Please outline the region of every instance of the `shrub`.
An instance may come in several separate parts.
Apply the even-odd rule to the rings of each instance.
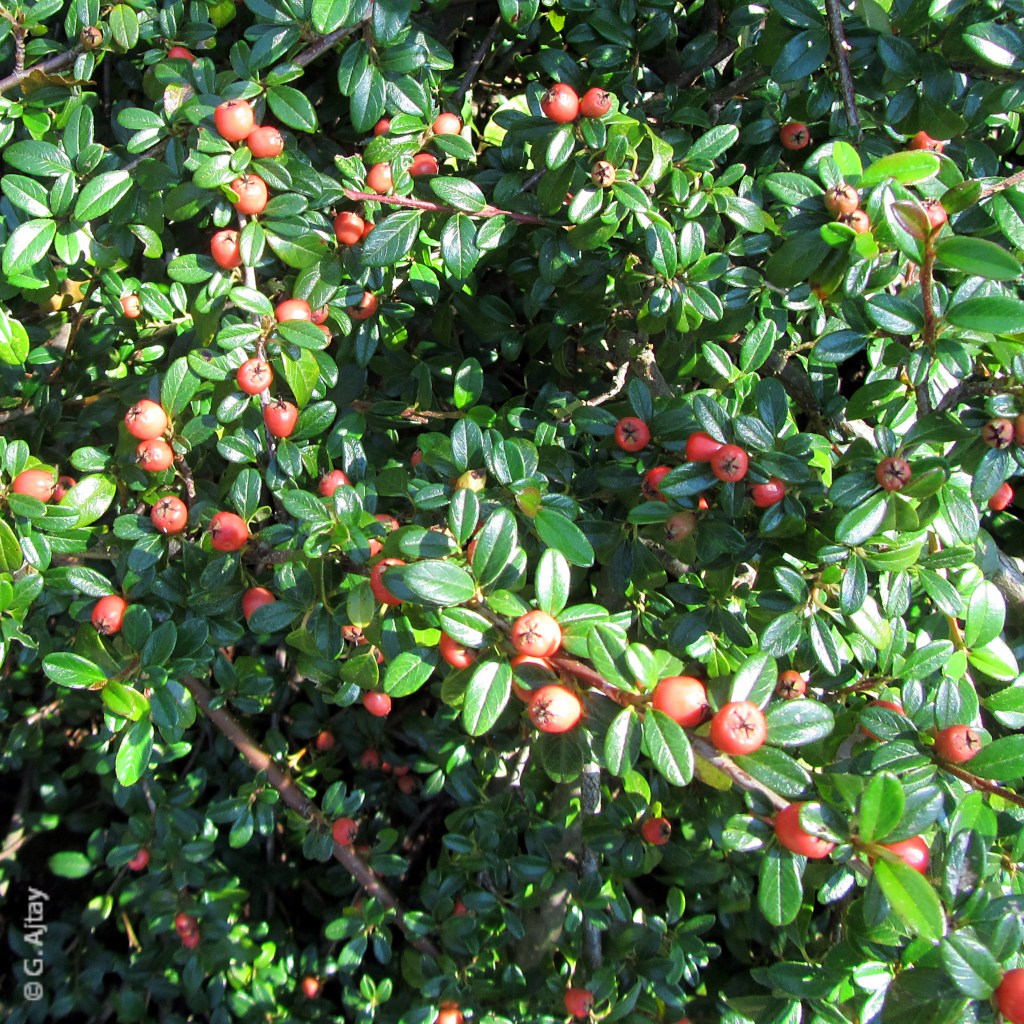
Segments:
[[[41,2],[0,11],[0,244],[0,603],[3,806],[11,819],[0,867],[8,914],[10,1020],[480,1022],[594,1019],[735,1024],[1022,1021],[1024,708],[1021,545],[1010,479],[1024,462],[1024,308],[1019,5],[789,3],[431,2]]]

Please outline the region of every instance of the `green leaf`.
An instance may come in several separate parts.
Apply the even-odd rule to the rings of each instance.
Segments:
[[[942,940],[940,951],[947,972],[959,989],[973,999],[988,1000],[1001,982],[1003,973],[1001,966],[988,948],[964,931],[952,933]]]
[[[560,513],[542,507],[538,513],[534,521],[541,540],[549,547],[559,551],[572,564],[585,567],[593,564],[595,555],[593,548],[581,529]]]
[[[663,712],[652,708],[645,713],[643,728],[643,742],[657,769],[671,783],[678,786],[685,786],[691,781],[694,769],[694,756],[689,740],[681,726]]]
[[[385,583],[396,596],[440,607],[450,607],[464,603],[472,597],[476,589],[473,579],[464,569],[448,561],[427,560],[396,570],[390,570],[385,574],[389,579],[391,573],[400,574],[404,587],[397,586],[392,589],[390,582]],[[402,594],[402,588],[408,593]]]
[[[768,731],[767,743],[784,746],[801,746],[805,744],[813,743],[830,735],[834,728],[834,718],[830,709],[819,701],[798,699],[770,705],[766,715]]]
[[[1005,623],[1006,607],[1002,594],[992,582],[982,581],[973,591],[968,601],[964,634],[965,641],[970,648],[986,644],[999,636]]]
[[[465,693],[462,714],[463,725],[470,736],[482,736],[494,726],[508,702],[511,691],[511,670],[507,662],[492,662],[481,664],[474,672]]]
[[[83,527],[91,524],[103,516],[109,508],[116,494],[116,484],[113,477],[102,474],[93,474],[83,478],[66,493],[60,504],[62,508],[76,509],[79,514],[76,526]]]
[[[300,349],[298,358],[294,358],[286,352],[280,354],[284,377],[295,398],[298,409],[303,409],[308,403],[319,380],[320,366],[312,352],[307,349]]]
[[[415,692],[426,683],[432,674],[439,658],[435,648],[415,647],[410,650],[403,651],[388,664],[383,683],[384,692],[393,697],[407,696]]]
[[[998,245],[985,239],[960,236],[940,240],[935,247],[937,257],[944,263],[965,273],[997,280],[1012,280],[1020,276],[1024,269],[1014,256]]]
[[[885,520],[888,508],[887,495],[878,492],[866,501],[856,506],[845,515],[836,528],[836,541],[849,546],[861,545],[879,530]]]
[[[605,766],[612,774],[621,777],[629,773],[633,768],[640,754],[641,744],[641,720],[634,709],[627,707],[618,713],[605,734],[603,753]]]
[[[110,13],[108,23],[114,40],[122,50],[132,50],[138,42],[140,33],[138,17],[133,9],[127,4],[117,4]]]
[[[49,868],[52,873],[61,877],[76,879],[84,877],[92,872],[95,866],[84,853],[76,851],[63,851],[50,857],[48,863]]]
[[[946,922],[941,903],[931,884],[916,870],[903,863],[893,863],[879,859],[874,866],[875,877],[891,907],[903,923],[913,934],[936,943],[942,939],[946,931]]]
[[[56,222],[51,219],[33,219],[19,225],[10,236],[3,248],[1,267],[5,275],[22,274],[33,268],[43,260],[56,234]]]
[[[534,583],[538,607],[549,614],[557,616],[565,606],[568,599],[571,583],[571,573],[569,565],[564,556],[557,550],[548,549],[541,557],[537,567]]]
[[[466,214],[458,213],[449,218],[441,234],[441,254],[447,269],[453,278],[460,281],[466,280],[472,272],[480,258],[480,251],[476,244],[476,228],[471,220]]]
[[[131,174],[126,170],[106,172],[98,175],[87,183],[80,193],[74,209],[74,218],[83,223],[107,213],[132,189],[134,183]]]
[[[766,704],[776,686],[778,675],[778,669],[774,658],[764,653],[758,653],[745,660],[737,670],[729,690],[728,701],[750,701],[762,707]]]
[[[858,184],[861,189],[877,184],[890,177],[905,185],[929,179],[938,175],[941,166],[939,158],[936,154],[923,150],[905,150],[881,157],[866,168]]]
[[[686,155],[685,160],[690,161],[697,159],[708,160],[715,159],[723,154],[738,140],[740,132],[736,125],[730,124],[714,127],[695,140]]]
[[[348,16],[350,8],[350,0],[313,0],[312,7],[312,13],[313,25],[318,32],[325,35],[335,31],[344,25]]]
[[[316,132],[318,123],[316,113],[311,103],[302,92],[290,86],[276,85],[267,90],[267,100],[272,111],[284,124],[291,128],[311,133]]]
[[[947,310],[945,318],[952,325],[963,329],[994,334],[1012,334],[1024,332],[1024,302],[1018,299],[1000,295],[973,297],[957,303]]]
[[[1019,734],[998,739],[981,749],[969,762],[969,770],[980,777],[997,781],[1009,781],[1024,776],[1024,735]]]
[[[42,667],[47,676],[60,686],[77,689],[97,688],[106,682],[107,673],[98,666],[84,657],[68,652],[58,652],[47,656],[43,660]]]
[[[143,718],[132,726],[125,734],[118,751],[115,762],[116,774],[119,782],[124,786],[132,786],[141,778],[148,766],[153,746],[153,730],[151,721],[147,718]]]
[[[905,795],[899,779],[893,774],[886,772],[880,772],[871,779],[861,797],[859,813],[859,827],[860,837],[866,842],[876,842],[888,835],[899,823],[903,815],[905,804]]]
[[[761,861],[758,878],[758,905],[770,924],[780,927],[788,924],[795,920],[803,901],[802,875],[805,858],[797,857],[788,851],[773,847],[764,854]]]
[[[475,183],[465,178],[441,176],[432,177],[429,183],[431,189],[442,201],[461,210],[473,213],[478,213],[487,207],[487,202],[483,192]]]
[[[418,233],[421,215],[419,211],[405,210],[391,214],[379,223],[368,237],[362,248],[361,262],[366,266],[388,266],[396,263],[410,251]]]
[[[167,413],[173,417],[180,415],[188,406],[199,387],[201,381],[191,372],[186,357],[179,357],[168,367],[161,385],[161,404]]]
[[[13,573],[20,569],[24,563],[24,558],[20,544],[17,537],[7,523],[0,519],[0,572]]]

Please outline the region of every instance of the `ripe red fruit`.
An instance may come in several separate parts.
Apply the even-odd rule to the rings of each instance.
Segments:
[[[376,769],[380,767],[380,757],[378,751],[372,748],[364,751],[360,758],[360,763],[363,768],[368,769]]]
[[[301,987],[303,994],[306,998],[313,999],[319,996],[322,986],[320,980],[312,976],[308,976],[302,979]]]
[[[197,921],[195,917],[184,913],[179,913],[176,917],[174,922],[175,928],[179,935],[183,936],[195,932],[197,928]]]
[[[922,205],[927,215],[929,223],[933,231],[942,227],[948,220],[948,215],[945,209],[939,200],[933,199],[926,199],[922,201]]]
[[[472,664],[477,659],[477,653],[474,649],[469,648],[455,640],[446,633],[442,631],[439,643],[439,652],[444,661],[456,668],[465,668]]]
[[[653,708],[663,712],[680,725],[686,727],[694,727],[700,724],[704,717],[708,705],[706,689],[701,680],[688,676],[672,676],[660,680],[654,689],[651,703]]]
[[[650,430],[642,420],[636,417],[625,417],[619,421],[615,428],[614,434],[617,445],[626,452],[636,452],[645,447],[650,442]]]
[[[464,1024],[464,1015],[458,1007],[457,1003],[447,1002],[441,1004],[435,1024]]]
[[[134,319],[139,318],[142,312],[141,301],[137,294],[132,294],[121,297],[120,301],[124,315],[129,318]]]
[[[560,648],[562,637],[561,630],[556,620],[549,614],[540,610],[533,610],[519,617],[512,627],[511,638],[513,645],[519,653],[540,657],[547,657],[554,654]]]
[[[357,244],[361,239],[365,224],[364,219],[352,211],[343,211],[335,218],[334,229],[337,240],[341,243],[349,246]]]
[[[432,130],[435,135],[457,135],[461,132],[463,125],[461,119],[455,114],[446,112],[439,115],[435,120],[432,126]]]
[[[1024,968],[1015,968],[1005,972],[1001,982],[994,993],[1000,1013],[1005,1017],[1009,1024],[1024,1024]]]
[[[351,481],[344,471],[335,469],[330,471],[322,477],[319,485],[319,493],[324,497],[331,498],[339,486],[351,486]]]
[[[239,198],[232,204],[237,211],[246,215],[258,215],[263,211],[267,204],[269,196],[267,184],[259,175],[252,173],[247,173],[231,182],[230,188]]]
[[[658,488],[661,481],[671,470],[671,466],[657,466],[647,471],[642,479],[641,486],[641,492],[647,501],[666,501],[665,497],[661,494]]]
[[[239,142],[247,138],[254,128],[255,124],[255,115],[248,101],[244,99],[232,99],[221,104],[214,110],[214,119],[217,130],[224,139],[231,142]]]
[[[579,100],[579,111],[582,116],[588,118],[599,118],[608,113],[612,105],[612,95],[605,90],[598,87],[591,87]]]
[[[378,301],[376,295],[369,291],[365,291],[362,297],[356,305],[348,307],[348,312],[351,318],[358,321],[365,320],[372,316],[376,312],[378,305]]]
[[[835,849],[835,844],[807,832],[800,824],[800,811],[804,803],[792,803],[775,815],[774,828],[776,836],[781,845],[793,853],[812,859],[824,859]]]
[[[897,854],[905,864],[922,874],[926,874],[930,859],[930,849],[922,837],[918,836],[907,840],[890,844],[882,844],[883,847]]]
[[[327,321],[330,312],[329,307],[325,305],[316,310],[311,310],[311,322],[318,325],[322,325]]]
[[[395,558],[385,558],[378,562],[371,571],[370,580],[371,590],[378,601],[385,604],[394,606],[400,604],[402,599],[398,598],[388,590],[382,581],[382,576],[388,568],[407,564],[403,560]]]
[[[933,138],[924,131],[920,131],[909,140],[907,148],[910,150],[926,150],[938,153],[943,153],[945,142]]]
[[[261,159],[275,158],[283,153],[285,146],[284,138],[275,126],[263,126],[253,129],[246,139],[246,144],[254,157]]]
[[[226,552],[236,551],[242,548],[249,539],[249,531],[246,522],[235,514],[228,512],[219,512],[211,519],[208,529],[211,536],[211,546],[216,550]]]
[[[148,472],[159,472],[167,469],[172,465],[174,458],[173,450],[165,441],[158,439],[141,441],[136,450],[136,459],[141,468]]]
[[[970,727],[965,725],[954,725],[938,731],[935,738],[935,749],[937,754],[947,761],[959,764],[970,760],[981,749],[981,739],[978,733]]]
[[[906,717],[906,713],[901,706],[891,701],[883,700],[873,700],[868,702],[867,707],[873,706],[886,708],[896,713]],[[876,741],[880,741],[879,737],[872,733],[862,725],[861,728],[863,732]]]
[[[373,715],[377,717],[384,717],[390,712],[392,704],[391,696],[379,691],[367,691],[363,696],[362,702],[365,708]]]
[[[802,675],[798,671],[788,670],[780,673],[775,691],[778,696],[784,699],[789,700],[800,698],[806,694],[807,684]]]
[[[435,156],[429,153],[422,152],[415,155],[408,172],[412,177],[416,177],[428,175],[436,175],[439,170],[439,164]]]
[[[755,506],[765,508],[775,504],[784,498],[786,491],[785,483],[773,475],[767,484],[755,484],[752,489],[752,496]]]
[[[724,446],[723,442],[719,442],[706,433],[698,431],[691,435],[687,440],[685,453],[687,461],[700,461],[709,462],[714,454],[718,452]]]
[[[187,948],[192,949],[196,948],[199,944],[201,940],[199,932],[195,931],[182,936],[182,945]]]
[[[670,543],[678,542],[686,539],[696,528],[698,524],[697,517],[691,511],[684,511],[675,514],[666,521],[665,526],[666,540]]]
[[[32,469],[21,472],[14,480],[12,484],[12,491],[17,494],[36,498],[43,502],[48,502],[54,494],[55,484],[53,472],[44,470]]]
[[[993,511],[999,511],[1003,510],[1009,506],[1013,500],[1014,492],[1009,483],[1004,482],[988,500],[988,507]]]
[[[834,216],[849,215],[859,208],[859,193],[850,185],[844,184],[832,187],[825,192],[823,200],[826,210]]]
[[[92,612],[91,621],[94,628],[103,635],[113,635],[121,629],[123,618],[128,605],[124,599],[116,595],[110,595],[99,599]]]
[[[275,308],[275,317],[278,322],[285,322],[294,320],[311,321],[312,311],[307,300],[293,298],[282,301]]]
[[[710,739],[719,750],[726,754],[739,755],[749,754],[761,747],[765,741],[767,734],[766,718],[757,705],[749,701],[738,701],[725,704],[712,718],[710,732]]]
[[[180,46],[173,46],[168,50],[167,57],[170,58],[176,58],[188,60],[189,62],[193,62],[197,59],[188,49]]]
[[[276,438],[288,437],[293,431],[298,418],[298,410],[295,405],[281,398],[277,398],[268,403],[264,408],[264,420],[267,430]]]
[[[215,233],[211,240],[211,255],[215,263],[222,268],[227,269],[237,268],[242,265],[239,242],[240,234],[236,229],[224,229]]]
[[[145,848],[141,848],[138,852],[126,865],[133,871],[141,871],[147,866],[150,859],[149,851]]]
[[[525,654],[519,654],[512,658],[510,664],[513,671],[512,688],[515,695],[522,701],[528,704],[532,698],[534,691],[521,685],[514,674],[517,667],[524,665],[533,665],[553,675],[551,666],[547,659]]]
[[[656,846],[664,845],[670,840],[672,829],[670,822],[664,817],[646,819],[641,828],[641,833],[645,841]]]
[[[125,415],[126,428],[131,435],[141,440],[152,440],[158,438],[166,431],[169,424],[169,420],[166,413],[159,404],[145,398],[134,404]]]
[[[1007,449],[1013,441],[1015,432],[1014,425],[1009,419],[997,418],[989,421],[982,427],[981,434],[983,440],[989,447],[999,450]]]
[[[391,123],[391,118],[383,118],[378,121],[373,130],[374,135],[377,136],[384,134],[390,131]]]
[[[244,617],[248,620],[256,609],[265,605],[276,602],[276,598],[274,594],[265,587],[249,587],[245,592],[242,599],[242,608]]]
[[[367,186],[373,191],[379,194],[387,193],[393,186],[393,177],[390,163],[382,163],[372,166],[367,175]]]
[[[319,733],[316,739],[315,744],[316,749],[321,752],[333,749],[335,742],[335,737],[330,731],[324,730]]]
[[[360,240],[363,241],[371,234],[375,226],[374,222],[369,221],[365,221]]]
[[[151,521],[158,532],[168,535],[180,533],[186,526],[188,521],[188,508],[181,499],[173,495],[168,495],[158,499],[151,510]]]
[[[418,789],[419,785],[419,781],[414,775],[404,775],[398,778],[397,783],[399,790],[406,795],[410,795]],[[461,1018],[461,1014],[458,1016]]]
[[[453,916],[467,916],[469,912],[462,899],[458,897],[453,907]]]
[[[558,123],[567,123],[573,121],[579,113],[580,105],[578,95],[572,87],[562,83],[556,83],[549,88],[542,99],[540,104],[542,112],[550,119]]]
[[[856,234],[863,234],[868,233],[871,229],[871,224],[869,215],[861,209],[857,209],[851,213],[840,218],[840,221],[847,224],[854,229]]]
[[[528,715],[535,726],[541,731],[547,733],[561,733],[572,729],[578,722],[582,714],[582,706],[578,697],[570,690],[559,684],[549,684],[533,692],[528,705]]]
[[[574,1016],[583,1018],[589,1016],[594,1004],[593,994],[588,990],[580,988],[568,988],[565,993],[564,1002],[567,1011]]]
[[[337,844],[341,845],[352,845],[358,833],[358,824],[352,819],[345,816],[334,821],[332,828],[332,837]]]
[[[62,475],[57,478],[53,492],[53,501],[60,502],[64,497],[76,484],[75,479],[66,475]]]
[[[780,141],[783,147],[790,150],[796,150],[806,147],[811,141],[809,130],[805,124],[798,122],[790,122],[780,128]]]
[[[741,480],[746,474],[748,466],[748,457],[746,452],[738,446],[729,444],[723,446],[710,457],[710,464],[712,471],[717,478],[724,482],[733,482]]]
[[[895,457],[890,457],[881,461],[876,468],[876,479],[881,487],[888,491],[895,491],[900,489],[910,481],[912,474],[911,466],[905,460]]]
[[[236,381],[240,389],[245,393],[251,395],[256,395],[266,391],[274,379],[272,369],[269,363],[257,357],[253,357],[243,362],[236,372]]]

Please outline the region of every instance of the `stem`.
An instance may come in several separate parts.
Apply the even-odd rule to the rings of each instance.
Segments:
[[[752,777],[725,755],[721,753],[707,740],[688,731],[690,742],[697,755],[726,775],[742,789],[762,794],[778,809],[785,809],[791,802],[787,799]]]
[[[496,37],[501,24],[502,19],[499,15],[493,23],[487,35],[475,53],[471,62],[452,100],[453,107],[458,111],[461,107],[466,95],[482,65]]]
[[[100,274],[95,274],[91,279],[74,318],[65,348],[61,363],[51,379],[56,379],[61,376],[64,369],[69,363],[76,337],[84,321],[86,309],[93,292],[100,281]]]
[[[848,62],[847,51],[851,48],[846,40],[842,23],[842,14],[838,0],[825,0],[825,4],[833,51],[838,67],[848,125],[853,142],[859,142],[862,134],[853,81]]]
[[[208,717],[239,751],[254,770],[266,772],[268,780],[289,807],[308,821],[312,819],[319,826],[327,823],[318,806],[301,792],[291,778],[280,769],[225,708],[210,710],[211,692],[197,679],[185,676],[182,682]],[[416,949],[436,960],[441,956],[438,951],[428,939],[411,935],[404,921],[404,910],[393,895],[351,846],[334,843],[334,856],[353,876],[364,890],[396,915],[396,923]]]
[[[975,789],[1000,797],[1020,807],[1024,807],[1024,797],[1001,787],[989,780],[983,779],[947,762],[939,761],[940,769],[967,783]]]
[[[15,24],[13,28],[13,32],[15,43],[15,74],[24,73],[25,45],[25,37],[26,31],[22,25]]]
[[[41,62],[13,73],[0,81],[0,95],[18,85],[36,72],[46,75],[61,70],[74,63],[78,55],[84,52],[82,46],[75,46],[70,50],[60,54],[54,55]]]
[[[924,260],[921,267],[920,278],[924,318],[923,340],[930,349],[934,348],[936,336],[936,321],[933,298],[933,272],[935,253],[932,235],[925,240]]]
[[[307,49],[294,58],[292,62],[301,67],[306,66],[339,41],[360,29],[363,24],[362,20],[354,26],[338,29],[321,38]]]
[[[344,195],[354,201],[369,201],[395,205],[427,211],[436,212],[465,213],[469,216],[489,218],[500,215],[508,216],[520,223],[545,224],[549,222],[537,216],[504,210],[488,205],[482,210],[473,212],[461,210],[452,206],[400,196],[393,196],[362,192],[345,188]]]

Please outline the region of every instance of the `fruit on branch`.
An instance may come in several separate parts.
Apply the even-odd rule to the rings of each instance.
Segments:
[[[360,758],[360,764],[363,768],[368,770],[380,768],[381,763],[379,754],[377,750],[370,748],[363,752]]]
[[[215,125],[221,137],[230,142],[239,142],[245,140],[255,127],[255,113],[246,99],[230,99],[219,105],[214,112],[214,119]]]
[[[393,186],[393,180],[391,167],[390,163],[380,163],[373,166],[369,171],[366,178],[367,186],[374,192],[380,194],[384,194],[390,191]]]
[[[197,930],[198,926],[197,920],[194,916],[183,913],[179,913],[175,918],[174,925],[177,932],[180,936],[184,936],[188,934],[193,933]]]
[[[109,595],[100,599],[95,606],[91,615],[91,622],[96,631],[107,636],[112,635],[120,631],[128,603],[121,597],[117,595]]]
[[[672,832],[672,827],[669,821],[663,817],[645,819],[641,827],[641,833],[644,840],[652,845],[658,846],[665,845],[670,839]]]
[[[691,511],[682,511],[671,516],[665,523],[666,540],[670,543],[675,543],[684,540],[693,533],[698,524],[697,516]]]
[[[182,945],[187,948],[192,949],[197,947],[201,940],[199,932],[195,931],[181,937]]]
[[[85,51],[93,50],[102,44],[104,37],[102,29],[97,26],[87,26],[80,31],[79,36],[79,43]]]
[[[617,171],[613,164],[605,160],[601,160],[594,163],[591,169],[590,175],[592,183],[597,186],[603,188],[607,188],[614,184],[617,178]]]
[[[858,191],[848,184],[843,184],[832,187],[825,192],[823,201],[827,211],[834,216],[850,215],[859,208],[860,199]]]
[[[746,474],[748,467],[748,457],[746,452],[737,445],[728,444],[723,446],[714,453],[709,460],[712,471],[717,478],[724,482],[735,482],[741,480]]]
[[[465,668],[474,663],[477,657],[477,652],[473,649],[461,644],[446,633],[442,631],[439,642],[439,652],[443,660],[452,667],[460,669]]]
[[[922,130],[917,133],[908,141],[907,148],[910,150],[926,150],[941,154],[944,149],[945,142],[940,140],[935,139]]]
[[[229,512],[219,512],[212,517],[208,529],[211,539],[211,545],[216,551],[229,552],[240,550],[249,539],[249,531],[246,522],[236,514]]]
[[[294,430],[298,417],[298,411],[297,406],[279,397],[269,402],[264,408],[263,415],[266,428],[276,438],[289,437]]]
[[[533,692],[528,705],[528,715],[535,726],[541,731],[547,733],[563,733],[573,728],[580,720],[582,713],[582,705],[576,694],[561,684],[549,684]]]
[[[519,617],[512,626],[511,637],[513,645],[519,653],[541,658],[555,654],[561,646],[562,636],[560,627],[552,615],[541,610],[532,610]]]
[[[164,441],[159,439],[141,441],[136,450],[136,459],[140,467],[147,472],[160,472],[169,468],[174,460],[173,449]]]
[[[384,717],[390,712],[392,704],[391,696],[379,691],[368,691],[363,694],[362,702],[364,706],[369,713],[377,717]]]
[[[766,508],[776,504],[783,499],[786,493],[785,483],[777,477],[772,476],[768,483],[754,485],[751,490],[752,499],[756,507]]]
[[[807,684],[802,675],[794,670],[787,670],[780,673],[776,687],[775,693],[783,699],[789,700],[801,698],[806,694]]]
[[[541,100],[540,107],[545,116],[558,123],[567,123],[572,121],[579,115],[580,105],[578,95],[572,87],[563,83],[556,83],[549,88]]]
[[[120,301],[124,315],[129,318],[134,319],[141,317],[142,310],[140,297],[136,294],[131,294],[121,297]]]
[[[466,489],[478,493],[482,492],[486,487],[487,479],[487,473],[483,470],[475,469],[473,470],[468,470],[460,475],[456,480],[454,485],[456,490]]]
[[[53,491],[53,501],[60,502],[64,497],[77,483],[75,479],[66,475],[57,476]]]
[[[309,999],[314,999],[318,997],[322,989],[322,985],[319,979],[311,976],[302,978],[301,989],[304,996]]]
[[[354,820],[348,817],[341,817],[334,821],[332,827],[332,837],[334,841],[340,845],[348,846],[353,844],[358,833],[358,825]]]
[[[623,450],[631,453],[641,450],[650,442],[650,430],[642,420],[636,417],[624,417],[618,421],[614,433],[616,443]]]
[[[725,446],[724,442],[717,441],[705,432],[698,431],[689,436],[686,443],[685,453],[687,461],[709,462],[714,455]]]
[[[930,849],[922,837],[918,836],[913,838],[890,844],[881,844],[883,848],[895,853],[905,864],[922,874],[926,874],[930,859]]]
[[[187,506],[181,499],[173,495],[167,495],[158,499],[152,507],[150,518],[153,525],[160,533],[167,535],[173,535],[181,532],[187,526],[189,514]]]
[[[854,230],[856,234],[865,234],[871,231],[871,224],[869,215],[863,210],[858,209],[840,218],[840,221],[850,226]]]
[[[318,751],[325,752],[332,749],[335,745],[335,736],[329,731],[323,729],[318,735],[315,741],[315,747]]]
[[[406,565],[403,560],[395,558],[384,558],[373,567],[370,577],[370,585],[375,598],[380,602],[391,606],[395,606],[402,603],[402,599],[397,597],[389,591],[382,581],[382,576],[388,568]]]
[[[642,479],[641,486],[641,493],[647,501],[658,501],[665,502],[666,498],[660,493],[659,486],[662,479],[671,471],[672,467],[668,466],[657,466],[647,471]]]
[[[876,480],[883,489],[889,491],[899,490],[911,481],[912,471],[909,463],[897,457],[889,457],[881,461],[876,468]]]
[[[138,852],[127,864],[128,868],[133,871],[142,871],[148,865],[150,858],[150,854],[147,848],[141,848]]]
[[[283,153],[285,146],[284,138],[279,130],[273,126],[263,126],[253,129],[246,138],[246,144],[254,157],[258,159],[270,159],[278,157]]]
[[[420,152],[415,155],[411,164],[408,172],[411,177],[417,177],[429,175],[436,175],[439,171],[439,164],[437,158],[432,154],[424,152]]]
[[[211,240],[211,255],[215,263],[223,269],[233,269],[241,266],[243,261],[240,251],[240,233],[234,229],[222,229],[214,234]]]
[[[800,823],[800,810],[805,805],[804,801],[790,804],[775,815],[774,828],[776,837],[781,845],[791,852],[812,859],[824,859],[834,850],[836,844],[807,832]]]
[[[989,421],[982,427],[981,435],[986,445],[997,450],[1005,450],[1013,443],[1015,434],[1014,422],[1004,418],[996,418]]]
[[[660,679],[652,693],[651,706],[655,709],[663,712],[683,727],[695,727],[703,721],[708,707],[707,693],[704,683],[692,676],[673,676]]]
[[[907,718],[904,708],[892,701],[875,699],[868,702],[866,707],[879,707],[887,709]],[[877,736],[861,724],[861,730],[865,733],[872,739],[880,742],[880,737]]]
[[[247,621],[256,609],[265,605],[276,602],[276,596],[265,587],[255,586],[247,589],[242,597],[242,608],[244,617]]]
[[[244,362],[236,372],[236,382],[242,392],[251,395],[257,395],[267,390],[273,381],[274,377],[270,363],[258,357],[252,357]]]
[[[948,214],[940,201],[936,199],[924,199],[921,204],[924,209],[928,219],[929,224],[934,232],[948,222]]]
[[[594,1004],[593,994],[588,989],[570,987],[566,991],[564,997],[564,1004],[566,1009],[571,1015],[582,1018],[589,1016]]]
[[[355,245],[362,239],[365,222],[363,218],[351,211],[341,211],[334,220],[334,232],[339,243],[349,246]]]
[[[434,121],[432,126],[432,130],[435,135],[458,135],[462,130],[463,125],[461,119],[453,113],[446,112],[439,115]]]
[[[981,737],[974,729],[966,725],[953,725],[938,731],[935,738],[935,750],[938,755],[948,762],[958,764],[967,762],[976,755],[981,748]]]
[[[464,1024],[464,1016],[457,1003],[449,1001],[441,1003],[435,1024]]]
[[[381,118],[376,124],[373,129],[373,134],[377,136],[388,133],[391,127],[391,118]]]
[[[765,716],[755,703],[746,700],[727,703],[712,717],[710,731],[710,739],[717,749],[729,755],[742,755],[752,753],[763,745],[767,736],[767,726]]]
[[[579,111],[582,116],[588,118],[600,118],[610,111],[612,104],[612,94],[599,87],[592,87],[585,92],[579,101]]]
[[[1015,968],[1005,972],[1001,981],[994,994],[999,1011],[1010,1024],[1024,1024],[1024,968]]]
[[[312,311],[307,300],[291,298],[283,301],[276,306],[274,311],[276,320],[280,323],[296,320],[305,321],[311,321]]]
[[[1001,511],[1007,508],[1013,500],[1014,496],[1014,491],[1008,482],[1003,482],[993,495],[988,500],[988,507],[993,511]]]
[[[44,503],[49,501],[53,496],[56,484],[53,473],[47,470],[31,469],[20,472],[13,480],[11,489],[13,493],[36,498]]]
[[[167,58],[178,59],[183,59],[194,63],[196,58],[187,48],[179,46],[172,46],[167,53]]]
[[[364,290],[364,294],[357,304],[348,307],[349,316],[354,320],[361,321],[370,318],[377,311],[378,303],[376,295],[372,292]]]
[[[780,143],[787,150],[798,150],[807,146],[811,141],[810,132],[805,124],[798,122],[791,122],[782,126],[780,130]]]
[[[169,426],[169,419],[164,409],[157,403],[147,399],[143,399],[137,402],[129,408],[124,419],[127,430],[134,437],[141,440],[152,440],[162,436]]]
[[[327,473],[321,478],[318,489],[320,494],[324,497],[331,498],[339,486],[351,486],[350,480],[346,473],[342,470],[334,469]]]
[[[238,197],[232,204],[237,211],[245,215],[258,215],[263,211],[267,204],[269,197],[267,184],[259,175],[252,173],[247,173],[231,181],[230,188]]]

